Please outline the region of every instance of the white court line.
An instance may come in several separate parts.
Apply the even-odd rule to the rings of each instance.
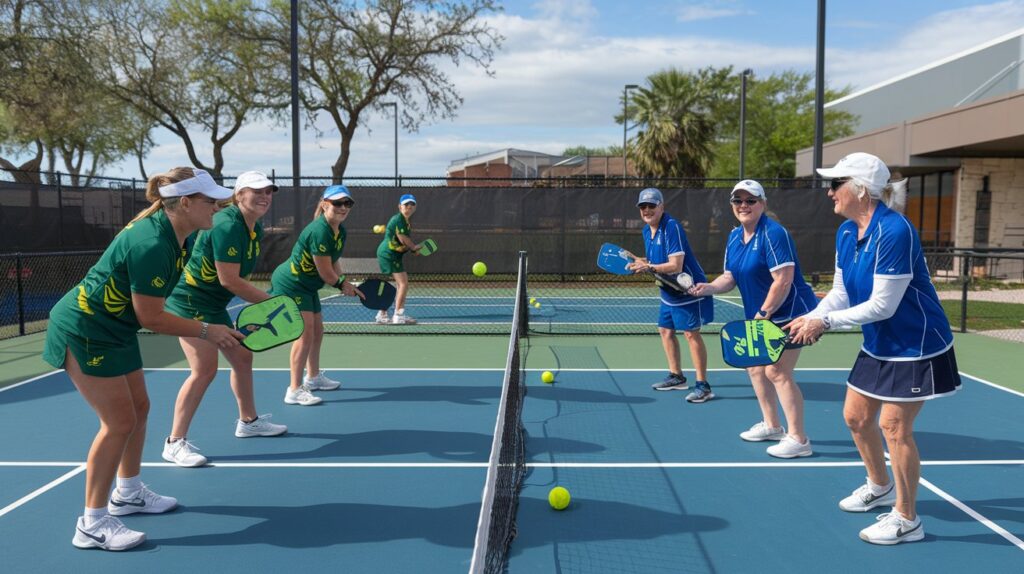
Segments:
[[[602,463],[578,462],[530,462],[525,465],[531,468],[659,469],[663,468],[718,469],[743,468],[815,468],[862,467],[863,463],[859,461],[778,461],[774,462],[624,462]],[[238,468],[487,468],[488,461],[474,462],[336,462],[327,463],[305,462],[258,462],[210,463],[209,467]],[[922,461],[922,466],[1003,466],[1024,465],[1024,459],[1008,460],[944,460]],[[52,462],[12,461],[0,463],[0,467],[70,467],[85,466],[83,461]],[[141,466],[153,468],[176,468],[175,464],[167,462],[143,462]]]
[[[921,476],[919,483],[944,499],[980,523],[999,535],[1020,549],[1024,551],[1024,541],[1023,541],[957,499],[936,486]]]
[[[48,377],[57,373],[63,372],[63,369],[56,369],[29,379],[0,388],[0,392],[7,391],[14,388],[27,384],[34,381]]]
[[[1024,397],[1024,393],[1011,389],[1007,388],[995,383],[986,380],[979,377],[968,374],[964,372],[958,372],[962,376],[966,376],[988,386],[996,388],[1021,397]]]
[[[1,517],[57,486],[75,476],[86,470],[86,465],[80,462],[77,467],[58,478],[7,506],[0,510],[0,517]]]

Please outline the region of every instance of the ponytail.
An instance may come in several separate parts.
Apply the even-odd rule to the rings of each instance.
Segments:
[[[180,201],[180,197],[164,198],[159,195],[159,187],[185,180],[195,176],[193,168],[177,167],[167,172],[150,177],[146,184],[145,195],[150,204],[136,215],[127,225],[130,225],[150,216],[161,210],[167,210],[172,211],[176,209]]]
[[[881,199],[889,208],[902,214],[906,206],[907,190],[907,177],[899,180],[890,182],[882,189]]]

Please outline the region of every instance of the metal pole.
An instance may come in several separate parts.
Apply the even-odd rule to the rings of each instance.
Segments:
[[[748,68],[741,73],[740,131],[739,140],[739,179],[744,179],[745,175],[745,131],[746,109],[747,77],[753,72]]]
[[[62,188],[62,180],[61,173],[57,171],[56,185],[58,210],[58,244],[62,250],[64,247],[64,212]]]
[[[628,94],[630,89],[635,89],[640,86],[632,84],[628,84],[624,86],[623,107],[623,163],[623,186],[625,186],[626,179],[628,175],[627,166],[628,166],[627,151],[628,114]]]
[[[398,106],[397,102],[382,102],[380,107],[392,107],[394,110],[394,183],[395,187],[400,187],[398,171]]]
[[[972,266],[972,257],[968,254],[965,258],[965,263],[966,268],[962,285],[960,323],[960,333],[967,333],[967,310],[968,288],[971,277],[973,271]]]
[[[812,165],[812,174],[815,179],[819,177],[816,170],[822,167],[823,155],[824,93],[824,77],[826,0],[818,0],[817,35],[816,64],[815,93],[815,119],[814,142]]]
[[[300,191],[301,185],[300,149],[299,96],[299,87],[298,83],[299,69],[298,38],[298,0],[291,0],[290,25],[290,59],[291,93],[292,149],[292,169],[294,213],[294,232],[296,237],[301,230],[300,215],[302,200]]]
[[[19,328],[19,335],[23,336],[26,334],[25,325],[25,316],[24,291],[22,278],[23,266],[21,252],[15,254],[17,301],[17,305]]]

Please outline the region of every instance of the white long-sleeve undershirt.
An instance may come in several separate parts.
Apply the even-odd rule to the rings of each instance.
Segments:
[[[861,325],[886,320],[894,315],[912,279],[912,276],[898,276],[874,275],[872,292],[868,300],[852,307],[849,306],[849,297],[844,285],[842,270],[837,267],[835,271],[833,287],[826,296],[808,316],[815,318],[828,317],[832,329]]]

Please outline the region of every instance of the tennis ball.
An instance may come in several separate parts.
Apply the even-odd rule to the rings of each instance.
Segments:
[[[535,302],[534,301],[533,306],[538,309],[541,307],[541,303],[539,302]]]
[[[541,379],[543,383],[550,384],[554,382],[555,378],[554,374],[550,371],[544,371],[541,375]]]
[[[375,225],[373,228],[373,233],[378,234],[380,234],[384,232],[385,228],[383,225]]]
[[[474,263],[472,267],[472,273],[478,277],[483,277],[487,272],[487,267],[485,263],[479,261]]]
[[[529,300],[530,303],[533,304],[537,302],[536,299],[536,298],[531,297]]]
[[[549,503],[554,510],[562,510],[568,507],[571,499],[571,496],[569,492],[565,487],[557,486],[550,490],[548,497]]]

